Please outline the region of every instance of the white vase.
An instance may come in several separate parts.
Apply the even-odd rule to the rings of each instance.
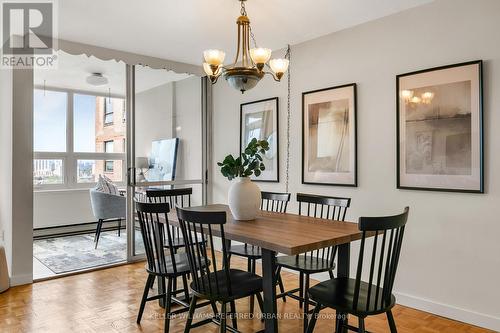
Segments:
[[[237,220],[254,220],[260,207],[261,196],[261,192],[258,186],[247,177],[238,177],[232,184],[228,193],[228,200],[229,206],[234,218]]]

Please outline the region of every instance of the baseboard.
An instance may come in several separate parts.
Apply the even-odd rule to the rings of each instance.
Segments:
[[[21,285],[30,284],[33,282],[33,278],[32,274],[25,274],[23,275],[19,275],[11,276],[10,279],[10,286],[12,287]]]
[[[394,292],[398,304],[420,310],[455,320],[500,332],[500,317],[496,317],[453,306],[414,296],[402,293]]]

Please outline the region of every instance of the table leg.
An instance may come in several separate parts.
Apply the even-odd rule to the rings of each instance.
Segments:
[[[343,244],[338,246],[337,277],[341,278],[346,277],[348,278],[350,273],[350,243],[346,243],[348,244]],[[337,312],[336,315],[337,319],[341,321],[343,325],[348,325],[348,313]]]
[[[277,311],[275,278],[276,270],[276,263],[275,252],[273,251],[262,248],[262,260],[263,282],[263,293],[264,295],[263,314],[265,321],[265,333],[273,333],[278,332]]]

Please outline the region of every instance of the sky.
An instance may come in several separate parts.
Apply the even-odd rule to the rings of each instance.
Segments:
[[[66,113],[67,103],[67,94],[63,92],[47,91],[36,89],[34,95],[34,150],[41,152],[66,152],[66,125],[67,117]],[[74,94],[74,102],[74,150],[76,152],[95,152],[95,108],[96,96]]]

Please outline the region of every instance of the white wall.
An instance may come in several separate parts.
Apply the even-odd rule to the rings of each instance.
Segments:
[[[500,289],[497,284],[500,277],[500,222],[500,177],[496,171],[500,168],[500,132],[495,126],[500,124],[500,47],[498,36],[500,29],[500,0],[439,0],[430,4],[297,45],[292,46],[291,75],[291,148],[290,191],[353,197],[352,204],[347,220],[356,221],[359,216],[401,212],[405,205],[412,206],[395,288],[400,303],[500,331]],[[396,190],[396,75],[416,70],[477,59],[484,59],[485,170],[486,194],[469,194],[400,190]],[[305,185],[301,184],[301,92],[353,82],[358,83],[358,188]],[[223,80],[214,86],[214,161],[220,161],[227,153],[238,153],[239,121],[239,103],[277,96],[280,98],[280,184],[259,183],[263,190],[284,191],[286,144],[286,81],[277,84],[267,76],[257,87],[243,95],[229,87]],[[217,171],[214,181],[214,202],[225,202],[229,183]],[[356,248],[351,255],[357,258]],[[353,259],[351,272],[355,269]],[[293,204],[290,211],[297,208]]]
[[[34,192],[34,228],[42,228],[93,222],[97,221],[93,215],[90,203],[90,195],[88,189],[75,189],[73,190],[39,191]]]
[[[9,269],[11,271],[12,241],[12,151],[12,70],[0,70],[0,160],[0,184],[2,184],[0,191],[0,242],[4,242]]]
[[[197,180],[202,179],[202,133],[201,102],[201,81],[200,77],[194,76],[187,79],[175,82],[175,96],[173,120],[175,136],[180,138],[180,145],[178,155],[176,177],[177,180]],[[188,185],[193,188],[192,205],[202,205],[202,184]]]
[[[136,157],[146,157],[150,155],[152,145],[152,141],[157,140],[164,139],[172,137],[173,96],[173,83],[168,83],[136,94],[136,114],[135,118],[136,124]]]

